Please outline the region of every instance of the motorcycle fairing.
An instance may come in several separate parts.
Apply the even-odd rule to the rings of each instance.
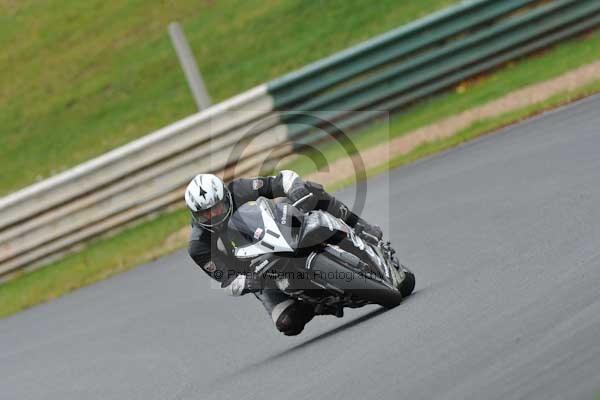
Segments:
[[[291,234],[291,206],[286,203],[274,206],[263,198],[259,198],[256,202],[250,202],[243,205],[239,208],[229,221],[230,235],[233,239],[234,253],[236,257],[244,259],[253,258],[266,253],[294,252],[294,245]]]

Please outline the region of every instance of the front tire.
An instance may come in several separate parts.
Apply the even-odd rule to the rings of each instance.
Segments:
[[[398,290],[389,288],[372,281],[372,283],[377,284],[378,287],[371,289],[363,289],[354,291],[354,294],[360,299],[369,301],[371,303],[377,304],[389,309],[393,308],[397,306],[402,302],[403,298],[402,294]]]
[[[403,271],[405,276],[398,289],[402,294],[403,297],[407,297],[412,294],[413,290],[414,290],[416,281],[415,276],[412,272],[403,266],[400,266],[401,270]]]
[[[399,289],[385,284],[369,277],[365,275],[361,275],[360,281],[353,279],[346,279],[349,273],[352,277],[357,276],[358,271],[348,264],[348,260],[339,259],[332,254],[322,252],[316,254],[309,269],[312,272],[318,272],[320,276],[327,276],[326,282],[323,282],[336,288],[344,293],[361,300],[380,305],[386,308],[392,308],[398,306],[402,301],[403,296]],[[348,253],[352,257],[359,258]]]

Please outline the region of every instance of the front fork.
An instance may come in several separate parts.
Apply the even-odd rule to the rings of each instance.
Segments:
[[[378,244],[377,249],[379,253],[385,261],[390,267],[391,272],[391,276],[395,287],[400,289],[400,284],[404,281],[405,277],[405,272],[395,255],[396,251],[391,247],[391,242],[387,242],[379,245]]]

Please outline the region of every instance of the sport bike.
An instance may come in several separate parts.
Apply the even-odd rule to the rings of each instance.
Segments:
[[[374,238],[369,241],[359,228],[351,228],[342,220],[325,211],[317,210],[304,213],[286,200],[279,202],[261,197],[255,201],[244,204],[235,211],[228,222],[228,239],[233,246],[233,255],[247,266],[247,273],[257,274],[261,279],[294,298],[314,305],[317,314],[332,314],[342,317],[344,307],[358,308],[368,304],[377,304],[390,308],[399,305],[403,298],[411,294],[415,285],[415,275],[399,263],[389,242],[385,243]]]

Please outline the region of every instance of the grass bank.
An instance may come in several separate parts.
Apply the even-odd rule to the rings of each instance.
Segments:
[[[169,22],[176,20],[181,22],[195,54],[213,101],[219,101],[342,49],[452,4],[456,0],[424,0],[399,4],[396,0],[329,0],[325,2],[254,0],[195,1],[187,0],[152,2],[133,0],[122,2],[95,0],[65,2],[60,0],[0,0],[0,161],[0,196],[64,170],[195,112],[195,107],[166,30]]]

